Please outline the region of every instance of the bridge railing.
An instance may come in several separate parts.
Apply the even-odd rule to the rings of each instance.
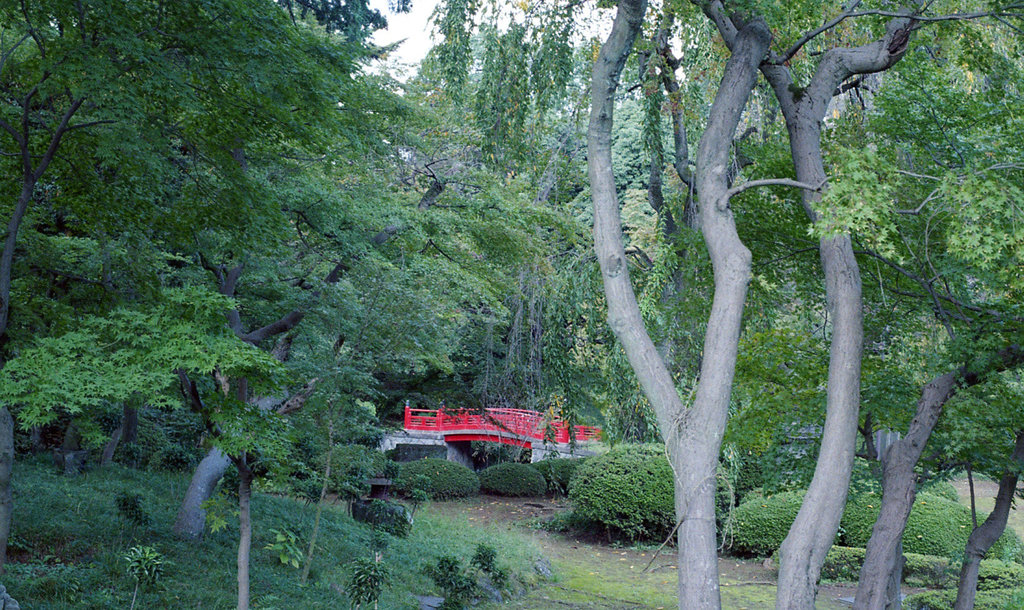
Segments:
[[[558,443],[568,443],[570,439],[569,426],[562,420],[546,421],[541,413],[527,410],[504,408],[491,408],[482,413],[478,411],[466,409],[414,409],[406,406],[404,416],[404,426],[406,430],[413,430],[443,432],[459,430],[480,430],[510,433],[540,440],[544,439],[546,427],[551,430],[550,439]],[[578,425],[573,427],[577,442],[597,440],[600,435],[600,428]]]

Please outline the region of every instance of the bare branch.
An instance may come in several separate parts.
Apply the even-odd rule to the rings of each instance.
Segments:
[[[242,339],[248,343],[255,345],[265,339],[287,331],[298,325],[306,314],[300,310],[293,310],[276,321],[261,328],[241,336]]]
[[[825,185],[827,181],[823,181],[816,186],[786,178],[776,178],[774,179],[762,179],[749,181],[733,187],[727,193],[727,197],[730,198],[749,189],[765,186],[789,186],[814,191],[820,191]]]

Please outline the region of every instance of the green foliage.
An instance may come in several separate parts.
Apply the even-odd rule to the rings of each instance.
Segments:
[[[673,474],[662,447],[651,445],[620,445],[605,454],[590,458],[576,470],[569,487],[569,497],[573,504],[575,514],[581,519],[592,521],[612,532],[630,539],[653,539],[667,535],[674,525],[674,495]]]
[[[941,587],[947,585],[951,578],[955,578],[955,566],[951,566],[948,558],[912,553],[904,553],[905,561],[903,572],[903,581],[911,586],[930,587]]]
[[[115,497],[115,504],[120,517],[133,526],[138,527],[145,527],[149,525],[150,521],[150,517],[144,508],[142,495],[138,493],[122,492]]]
[[[273,541],[264,546],[264,550],[269,550],[276,554],[281,564],[290,565],[297,569],[304,556],[304,552],[300,547],[300,541],[298,535],[294,532],[288,529],[270,529],[269,531],[274,537]]]
[[[237,518],[227,514],[228,529],[205,535],[199,553],[194,542],[179,540],[170,530],[189,480],[182,473],[150,472],[113,465],[70,480],[54,472],[48,457],[15,462],[14,502],[21,516],[12,525],[19,544],[6,568],[4,584],[15,599],[52,610],[129,608],[132,590],[124,571],[125,532],[118,525],[118,515],[113,499],[121,492],[142,494],[153,521],[145,536],[168,558],[161,584],[139,592],[138,608],[235,608],[236,600]],[[344,587],[352,558],[365,556],[374,532],[351,519],[345,506],[323,503],[320,530],[308,585],[300,585],[296,570],[261,548],[274,540],[271,529],[311,532],[316,509],[286,497],[254,491],[251,506],[258,523],[253,532],[253,574],[262,584],[253,590],[256,607],[330,608],[339,606],[338,592],[327,585],[332,582]],[[508,529],[506,524],[482,525],[428,506],[417,512],[416,526],[407,539],[391,538],[383,559],[394,575],[391,586],[381,595],[380,608],[402,608],[413,594],[423,594],[434,585],[423,569],[445,553],[468,559],[481,542],[498,548],[498,564],[510,567],[518,581],[528,586],[535,578],[532,566],[539,550],[529,537]],[[260,603],[269,591],[278,597],[276,604]]]
[[[547,485],[543,475],[536,469],[530,465],[511,462],[506,462],[489,467],[478,473],[481,491],[505,496],[520,497],[534,497],[544,495],[547,489]]]
[[[962,555],[972,527],[970,509],[958,503],[926,493],[917,494],[903,537],[904,552],[953,558]],[[866,545],[880,510],[880,498],[877,494],[870,493],[852,497],[848,502],[841,521],[842,540],[845,545],[862,547]],[[1020,543],[1015,533],[1007,529],[988,552],[991,558],[1007,558],[1017,561]]]
[[[123,557],[127,565],[126,574],[136,582],[142,585],[152,585],[158,582],[163,575],[166,558],[152,547],[146,546],[137,546],[129,549]]]
[[[588,458],[548,458],[530,465],[541,473],[546,482],[548,492],[557,495],[567,495],[571,479],[576,471]]]
[[[994,591],[980,591],[976,594],[974,608],[978,610],[1013,610],[1020,607],[1018,603],[1024,597],[1021,593],[1022,589],[1005,589]],[[957,590],[944,590],[940,591],[931,591],[909,595],[903,602],[904,606],[908,610],[945,610],[953,607],[956,599]]]
[[[933,480],[923,485],[920,491],[952,502],[959,502],[959,495],[955,487],[947,481],[941,480]]]
[[[1009,589],[1020,586],[1024,581],[1024,566],[1017,563],[1004,562],[997,559],[987,559],[980,562],[978,579],[978,590],[990,590]]]
[[[467,567],[463,568],[458,557],[448,555],[440,557],[435,565],[428,566],[427,572],[444,594],[445,600],[441,607],[445,610],[463,610],[481,590],[476,579],[480,575],[487,575],[495,588],[504,589],[508,583],[508,570],[496,564],[497,552],[494,547],[484,544],[478,544]]]
[[[741,504],[733,511],[733,526],[732,551],[741,555],[751,555],[761,557],[768,557],[780,547],[797,515],[804,497],[804,491],[792,491],[761,498],[753,498]]]
[[[391,571],[381,560],[380,554],[376,554],[373,558],[363,557],[357,558],[351,562],[349,570],[350,574],[345,590],[351,601],[351,608],[356,609],[360,608],[363,604],[375,606],[391,579]]]
[[[830,581],[855,582],[859,579],[860,570],[864,560],[866,551],[862,548],[853,548],[834,545],[829,549],[824,562],[821,573],[822,580]]]
[[[406,493],[412,490],[414,481],[419,489],[424,489],[432,499],[443,500],[472,496],[478,494],[480,489],[480,480],[472,470],[462,465],[435,458],[427,458],[401,465],[399,476],[395,482],[395,487],[399,492]],[[423,480],[415,477],[424,476],[429,482],[426,488],[422,487]]]

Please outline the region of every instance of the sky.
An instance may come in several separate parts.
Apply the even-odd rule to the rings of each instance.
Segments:
[[[369,5],[386,16],[389,25],[387,29],[376,32],[371,39],[373,43],[383,46],[404,39],[405,41],[390,58],[391,62],[397,62],[411,66],[417,65],[425,56],[433,44],[430,37],[433,28],[430,18],[439,0],[413,0],[411,12],[403,14],[392,14],[388,9],[386,0],[371,0]],[[415,68],[411,68],[408,76],[415,72]]]

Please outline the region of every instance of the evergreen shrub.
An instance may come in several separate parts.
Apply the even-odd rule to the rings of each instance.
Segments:
[[[621,445],[602,455],[593,457],[577,468],[569,487],[569,496],[578,519],[600,523],[607,531],[632,539],[655,539],[667,536],[674,524],[674,495],[673,474],[665,455],[663,446],[649,445]]]
[[[436,458],[426,458],[412,462],[402,464],[394,487],[400,492],[404,494],[411,492],[416,482],[422,483],[425,479],[419,479],[416,475],[423,475],[428,484],[424,490],[432,499],[443,500],[478,495],[480,488],[480,480],[472,470],[463,465]]]
[[[786,536],[798,512],[804,497],[804,491],[792,491],[776,494],[768,497],[754,498],[743,503],[733,511],[733,530],[732,551],[737,554],[767,557],[777,550]]]
[[[970,511],[966,506],[928,493],[919,493],[916,499],[907,523],[903,538],[904,552],[945,557],[954,557],[962,554],[972,527]],[[841,523],[841,542],[846,546],[865,548],[880,510],[881,497],[873,492],[852,497],[847,503]],[[1014,531],[1007,529],[988,552],[987,557],[1020,562],[1024,555],[1021,542]],[[979,522],[985,517],[979,514]]]
[[[550,458],[531,464],[535,469],[541,473],[545,480],[549,492],[558,495],[566,495],[573,475],[579,467],[585,462],[587,458]]]
[[[954,588],[938,591],[929,591],[908,596],[903,603],[904,610],[947,610],[953,607],[957,592]],[[1022,599],[1021,589],[1001,589],[992,591],[978,591],[975,598],[974,610],[1013,610],[1021,607],[1017,602]]]
[[[514,462],[506,462],[489,467],[479,473],[480,489],[486,492],[499,495],[517,497],[528,497],[543,496],[547,488],[547,484],[543,475],[534,468],[528,465]]]

